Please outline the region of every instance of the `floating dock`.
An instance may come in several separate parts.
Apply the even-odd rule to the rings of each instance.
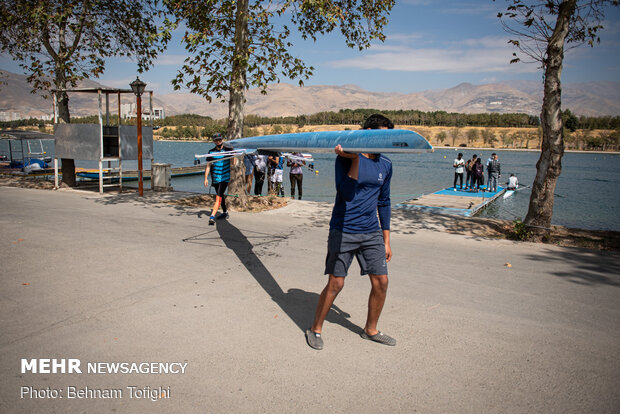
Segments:
[[[437,213],[457,215],[468,217],[474,216],[503,194],[507,190],[499,185],[497,191],[493,192],[487,192],[484,185],[479,192],[475,192],[458,188],[451,187],[429,194],[423,195],[417,198],[409,200],[397,205],[396,208],[413,209],[418,209]]]

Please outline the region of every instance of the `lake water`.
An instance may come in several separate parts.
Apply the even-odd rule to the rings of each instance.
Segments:
[[[562,172],[557,184],[553,218],[553,224],[589,229],[604,229],[620,231],[620,155],[595,153],[565,153],[562,162]],[[392,154],[387,155],[393,161],[392,196],[393,206],[412,197],[433,192],[452,185],[454,171],[452,163],[458,152],[463,152],[466,160],[476,152],[485,163],[492,151],[488,150],[450,149],[437,148],[433,153],[408,155]],[[315,169],[319,171],[318,175],[305,169],[303,187],[305,200],[333,202],[335,195],[334,181],[334,154],[315,154]],[[155,162],[170,163],[174,166],[193,166],[194,154],[205,154],[214,144],[207,142],[181,142],[155,141],[154,146]],[[495,150],[498,154],[502,170],[502,182],[506,181],[511,173],[517,174],[520,184],[530,186],[534,180],[539,152]],[[507,219],[524,218],[527,211],[530,195],[530,188],[524,188],[508,198],[498,200],[482,212],[481,216]],[[175,190],[205,193],[210,191],[203,186],[203,176],[175,177],[172,183]],[[123,165],[124,169],[137,169],[137,162],[125,161]],[[284,182],[286,194],[290,195],[290,184],[287,179],[287,168]],[[77,162],[77,166],[94,167],[96,163]],[[147,161],[143,167],[150,168]],[[51,154],[52,148],[45,148]]]

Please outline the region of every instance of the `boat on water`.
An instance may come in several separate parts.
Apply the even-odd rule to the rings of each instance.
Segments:
[[[171,168],[171,177],[179,177],[204,174],[205,169],[205,165],[194,165],[196,166],[174,167]],[[99,180],[99,169],[90,169],[76,168],[76,175],[81,178],[87,180]],[[138,171],[123,171],[122,176],[122,181],[135,181],[139,179]],[[116,172],[109,171],[104,169],[103,179],[112,182],[118,182],[120,178]],[[143,170],[143,180],[151,180],[151,170]]]
[[[514,194],[516,190],[506,190],[503,195],[503,199],[506,199]]]

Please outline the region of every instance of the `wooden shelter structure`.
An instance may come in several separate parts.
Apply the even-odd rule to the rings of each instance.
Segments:
[[[135,96],[131,89],[102,88],[78,88],[58,90],[52,92],[82,93],[98,94],[98,124],[76,124],[58,123],[58,104],[54,93],[54,126],[55,148],[54,158],[55,188],[59,187],[58,159],[64,158],[78,160],[98,161],[99,192],[103,195],[103,188],[109,186],[120,185],[121,190],[123,173],[122,164],[124,160],[138,160],[137,127],[134,125],[121,125],[121,94],[130,94]],[[149,126],[142,126],[142,153],[144,158],[153,161],[153,144],[152,91],[147,91],[149,95]],[[116,95],[118,106],[118,125],[110,125],[110,95]],[[103,107],[105,98],[105,111]]]

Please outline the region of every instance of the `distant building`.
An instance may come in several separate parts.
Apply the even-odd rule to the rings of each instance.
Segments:
[[[134,102],[129,104],[121,104],[121,117],[125,119],[130,118],[136,118],[137,114],[137,106]],[[153,107],[153,119],[165,119],[165,113],[164,108],[160,107]],[[142,115],[142,120],[150,120],[150,113],[148,109],[143,108]]]
[[[49,114],[45,115],[30,116],[32,115],[25,116],[20,112],[16,112],[0,111],[0,122],[8,122],[20,120],[33,118],[38,119],[44,121],[48,121],[53,120],[53,115]]]
[[[8,122],[23,119],[23,117],[21,113],[17,112],[0,112],[0,122]]]

